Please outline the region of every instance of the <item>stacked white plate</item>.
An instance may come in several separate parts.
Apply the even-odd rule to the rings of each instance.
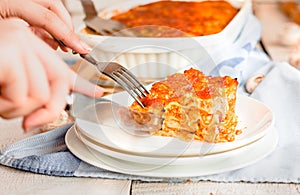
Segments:
[[[262,159],[271,153],[276,147],[278,140],[278,135],[273,125],[274,121],[273,115],[270,109],[262,103],[246,96],[239,95],[237,99],[236,112],[239,118],[238,129],[242,129],[243,133],[237,136],[235,141],[226,143],[209,143],[197,141],[187,142],[176,138],[156,136],[153,136],[146,133],[138,134],[126,131],[119,127],[115,119],[114,111],[108,109],[104,110],[102,117],[109,123],[103,124],[96,123],[88,120],[77,118],[75,124],[68,132],[66,136],[66,143],[71,152],[79,158],[86,162],[98,167],[112,171],[127,174],[154,177],[188,177],[208,175],[238,169],[254,163]],[[119,98],[126,99],[127,93],[122,93],[118,96],[114,96],[114,102]]]

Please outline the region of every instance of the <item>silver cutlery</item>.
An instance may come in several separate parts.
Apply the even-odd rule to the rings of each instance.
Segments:
[[[144,97],[145,97],[150,93],[139,79],[134,75],[126,68],[119,64],[115,62],[100,62],[98,61],[88,53],[89,54],[79,54],[81,57],[90,63],[96,66],[99,71],[113,80],[120,85],[123,89],[129,93],[140,106],[144,108],[145,107],[141,101],[139,100]]]
[[[100,17],[99,17],[93,2],[90,0],[81,0],[81,3],[84,9],[85,15],[87,16],[83,19],[87,27],[92,30],[102,35],[115,36],[132,36],[133,34],[128,31],[124,30],[128,27],[127,26],[115,20],[109,19],[104,19]]]

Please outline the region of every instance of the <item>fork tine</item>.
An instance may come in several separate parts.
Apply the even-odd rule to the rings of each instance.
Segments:
[[[142,102],[141,102],[139,98],[141,98],[139,94],[134,90],[132,88],[130,85],[124,85],[129,83],[128,82],[124,82],[123,77],[119,77],[117,74],[113,74],[111,75],[106,75],[108,76],[118,83],[121,87],[127,91],[127,93],[129,93],[139,105],[143,108],[145,107]]]
[[[141,97],[146,97],[149,92],[143,86],[139,81],[135,80],[128,75],[121,68],[113,72],[113,75],[116,75],[118,78],[119,79],[128,86],[128,88],[135,92],[138,97],[143,98]]]
[[[124,87],[124,84],[126,84],[125,86],[130,90],[134,92],[136,95],[137,96],[140,98],[144,97],[143,96],[145,97],[145,93],[139,89],[139,86],[135,85],[137,84],[134,84],[127,78],[123,76],[122,75],[122,74],[118,72],[114,72],[113,75],[114,75],[121,81],[122,81]]]
[[[122,86],[123,86],[134,92],[137,97],[141,98],[143,97],[141,93],[136,90],[137,88],[124,77],[122,76],[123,75],[117,72],[114,72],[113,75],[117,77],[116,78],[120,81],[121,85]]]
[[[88,53],[89,54],[80,54],[81,57],[92,64],[96,66],[98,70],[115,81],[116,82],[133,97],[138,104],[143,108],[144,108],[144,106],[140,100],[139,98],[145,97],[150,93],[138,79],[128,70],[126,68],[115,62],[99,62],[92,56]]]
[[[129,70],[117,63],[113,62],[98,62],[96,63],[99,70],[108,75],[106,76],[116,75],[117,77],[113,79],[119,79],[125,83],[129,89],[134,90],[140,98],[145,97],[150,93],[144,86],[136,77],[136,76],[132,74]],[[89,56],[85,55],[86,58],[92,56]],[[139,93],[136,91],[137,89],[139,92]],[[92,60],[86,59],[90,61]]]
[[[148,96],[146,95],[151,93],[144,87],[144,86],[136,77],[135,75],[134,75],[129,71],[123,67],[122,67],[119,69],[121,74],[125,76],[130,82],[132,84],[139,90],[144,97]],[[143,90],[140,89],[142,88]]]

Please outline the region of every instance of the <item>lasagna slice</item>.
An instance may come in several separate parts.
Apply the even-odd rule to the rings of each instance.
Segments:
[[[177,73],[167,77],[166,79],[153,84],[149,95],[141,99],[146,108],[140,107],[136,101],[130,107],[131,110],[144,114],[140,115],[134,115],[134,120],[141,123],[145,123],[145,114],[150,113],[161,116],[162,120],[161,128],[153,133],[155,135],[177,137],[187,140],[196,140],[219,143],[220,142],[229,142],[234,141],[236,135],[242,132],[236,129],[238,118],[235,113],[236,93],[238,83],[236,79],[233,79],[228,76],[220,77],[205,76],[201,71],[191,68],[183,73]]]

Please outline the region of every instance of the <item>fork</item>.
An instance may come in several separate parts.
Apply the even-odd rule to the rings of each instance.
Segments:
[[[139,100],[144,97],[145,97],[150,93],[140,81],[127,69],[121,65],[115,62],[100,62],[98,61],[88,53],[89,54],[79,54],[81,57],[90,63],[96,66],[99,71],[113,80],[117,83],[132,96],[137,103],[143,108],[146,106]],[[72,53],[76,54],[76,51]]]
[[[92,30],[103,35],[108,35],[127,36],[132,36],[133,34],[124,29],[129,28],[127,26],[115,20],[109,19],[104,19],[100,17],[99,17],[93,2],[90,0],[81,0],[81,3],[84,9],[85,15],[87,16],[83,19],[87,27]]]

